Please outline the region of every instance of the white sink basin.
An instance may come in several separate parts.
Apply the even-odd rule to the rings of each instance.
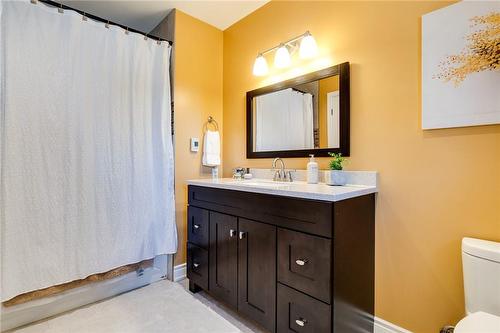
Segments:
[[[232,182],[229,182],[234,185],[248,186],[253,187],[277,188],[279,188],[286,187],[291,185],[291,183],[278,182],[272,181],[267,181],[247,180],[236,180]]]

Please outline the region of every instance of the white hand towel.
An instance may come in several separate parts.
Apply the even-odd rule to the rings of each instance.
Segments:
[[[204,137],[204,141],[202,163],[205,167],[206,166],[212,167],[220,165],[220,135],[218,131],[213,131],[207,130]]]

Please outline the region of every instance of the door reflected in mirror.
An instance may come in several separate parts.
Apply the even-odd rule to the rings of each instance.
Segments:
[[[247,157],[252,158],[277,156],[290,157],[306,156],[310,153],[325,157],[328,151],[341,153],[347,157],[349,152],[348,146],[349,124],[349,78],[348,63],[327,69],[268,87],[258,89],[247,93],[247,110],[249,123],[247,135]],[[342,76],[341,68],[347,68]]]

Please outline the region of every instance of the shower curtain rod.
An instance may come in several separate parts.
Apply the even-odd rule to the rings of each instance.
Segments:
[[[66,10],[71,10],[76,12],[88,18],[105,23],[112,25],[118,26],[130,32],[137,33],[152,39],[157,40],[164,41],[169,43],[169,45],[173,45],[173,42],[156,36],[149,35],[146,33],[140,31],[121,24],[110,21],[83,11],[63,4],[55,1],[49,0],[31,0],[32,3],[40,2],[59,8]]]

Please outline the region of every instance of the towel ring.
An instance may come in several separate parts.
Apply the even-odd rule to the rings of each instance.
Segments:
[[[206,124],[205,122],[205,131],[208,130],[208,126],[211,125],[213,125],[216,131],[220,130],[219,129],[217,121],[211,116],[209,116],[207,122]]]

